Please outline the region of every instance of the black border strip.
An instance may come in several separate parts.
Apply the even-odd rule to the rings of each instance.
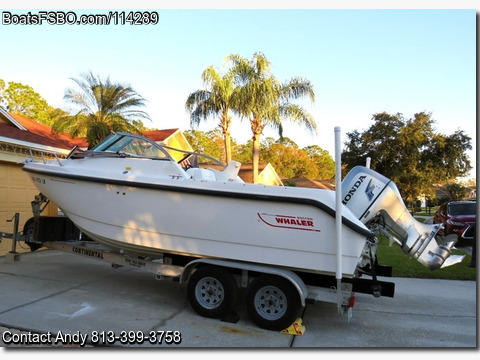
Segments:
[[[323,203],[318,200],[294,197],[288,197],[260,194],[231,192],[216,190],[212,190],[189,188],[178,186],[163,185],[128,181],[86,176],[82,175],[62,174],[34,169],[26,169],[23,166],[22,170],[33,174],[46,175],[89,182],[135,187],[149,189],[166,191],[193,194],[204,196],[210,196],[249,200],[264,201],[268,201],[280,203],[286,203],[310,205],[319,209],[325,212],[330,216],[335,217],[335,211]],[[374,236],[370,231],[359,226],[348,219],[342,216],[342,223],[352,230],[368,238]]]

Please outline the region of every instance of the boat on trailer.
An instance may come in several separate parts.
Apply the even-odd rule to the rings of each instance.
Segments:
[[[375,274],[378,234],[384,234],[400,245],[405,252],[432,270],[457,263],[462,259],[450,253],[455,241],[436,240],[438,225],[423,225],[413,219],[404,206],[394,183],[372,170],[362,167],[354,168],[342,183],[341,228],[342,239],[341,262],[338,261],[336,222],[339,211],[334,191],[327,190],[245,183],[238,175],[241,164],[233,160],[228,166],[200,153],[183,151],[160,144],[137,134],[114,133],[90,151],[73,149],[66,159],[27,160],[23,168],[41,193],[56,204],[81,232],[93,240],[128,257],[164,261],[167,253],[170,262],[180,259],[189,271],[179,275],[181,280],[189,282],[189,296],[192,305],[201,315],[214,317],[225,316],[232,306],[234,289],[237,284],[248,287],[251,300],[250,313],[256,323],[265,328],[282,329],[298,315],[298,310],[287,310],[276,290],[292,294],[287,297],[299,307],[313,290],[305,285],[311,279],[327,278],[339,274],[354,285],[362,273]],[[244,276],[249,271],[256,275],[269,274],[269,278],[254,275],[255,282]],[[234,281],[224,269],[233,269],[238,278]],[[38,238],[31,241],[31,246],[37,247],[45,242]],[[382,295],[379,289],[375,295]]]

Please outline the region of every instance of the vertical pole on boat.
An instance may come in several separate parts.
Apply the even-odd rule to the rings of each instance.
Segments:
[[[336,277],[337,281],[337,309],[340,314],[341,312],[342,295],[341,291],[342,269],[342,254],[343,250],[342,241],[342,203],[341,180],[341,141],[340,137],[341,131],[341,127],[334,127],[335,135],[335,198],[336,214],[335,218],[337,251]]]
[[[366,160],[366,167],[369,168],[370,168],[371,162],[371,157],[367,157]]]

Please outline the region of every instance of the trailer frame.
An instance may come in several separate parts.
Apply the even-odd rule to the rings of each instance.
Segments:
[[[82,239],[82,234],[66,216],[40,216],[41,208],[38,203],[47,200],[39,194],[32,203],[34,216],[26,222],[23,233],[18,230],[19,214],[17,213],[9,222],[13,221],[14,233],[0,233],[0,238],[12,239],[12,250],[8,255],[8,262],[19,261],[19,255],[16,251],[16,242],[25,241],[33,251],[43,248],[61,251],[110,263],[113,268],[130,267],[153,274],[156,280],[172,280],[189,286],[189,301],[193,308],[202,316],[228,318],[233,310],[230,305],[219,311],[209,303],[214,300],[216,292],[236,288],[244,288],[248,291],[258,279],[267,277],[273,284],[267,283],[247,300],[247,307],[258,326],[272,330],[281,330],[286,328],[300,316],[300,309],[307,305],[322,302],[337,304],[337,311],[351,320],[356,292],[370,293],[376,296],[393,296],[394,284],[373,279],[343,278],[340,282],[334,276],[322,274],[300,272],[295,269],[233,260],[172,254],[167,252],[155,258],[126,253],[122,250],[108,248],[90,239]],[[272,313],[293,302],[296,308],[283,320]],[[195,284],[191,285],[192,276],[201,268],[206,274],[200,279],[195,279]],[[199,293],[199,284],[210,286],[209,292]],[[224,278],[219,283],[208,280],[215,277]],[[222,292],[222,296],[234,297]],[[274,321],[263,319],[270,316]],[[26,227],[34,225],[34,229]],[[227,275],[215,276],[223,273]]]

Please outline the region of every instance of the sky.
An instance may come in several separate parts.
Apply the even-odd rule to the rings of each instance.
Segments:
[[[286,123],[284,134],[300,146],[317,145],[326,150],[334,157],[334,127],[341,127],[341,142],[347,141],[346,134],[354,130],[365,131],[372,123],[373,113],[386,112],[392,114],[401,113],[407,120],[420,112],[431,112],[436,132],[448,135],[459,129],[472,138],[473,150],[468,152],[472,165],[476,165],[477,100],[476,83],[477,13],[472,2],[459,0],[453,8],[436,9],[428,8],[420,1],[395,6],[391,9],[378,7],[348,8],[349,2],[341,3],[346,8],[312,8],[301,0],[295,3],[277,2],[278,8],[264,8],[260,2],[246,1],[245,8],[227,9],[221,4],[202,2],[203,9],[184,1],[185,8],[146,9],[141,0],[135,3],[141,10],[158,13],[158,23],[154,25],[48,25],[24,25],[0,24],[0,30],[3,53],[0,59],[0,79],[29,85],[52,106],[70,110],[63,98],[66,89],[76,87],[72,79],[90,71],[102,77],[131,86],[147,100],[146,110],[152,119],[145,126],[162,129],[173,128],[190,129],[189,116],[184,107],[188,94],[203,88],[201,73],[210,65],[222,72],[225,56],[236,53],[250,60],[257,51],[263,53],[271,63],[271,72],[281,83],[295,77],[307,78],[313,85],[316,99],[314,103],[307,101],[298,102],[315,118],[319,132],[313,135],[301,128]],[[61,2],[43,3],[42,8],[27,2],[16,9],[2,8],[2,21],[6,11],[16,15],[46,11],[70,11],[78,17],[82,14],[128,13],[135,9],[127,8],[120,2],[102,2],[102,10],[87,6],[96,3],[89,0],[81,3],[85,9],[65,9]],[[245,143],[252,136],[248,121],[235,118],[231,136],[238,142]],[[219,125],[216,118],[199,125],[198,130],[209,131]],[[273,129],[266,129],[263,136],[279,137]],[[468,177],[476,175],[476,167]]]

